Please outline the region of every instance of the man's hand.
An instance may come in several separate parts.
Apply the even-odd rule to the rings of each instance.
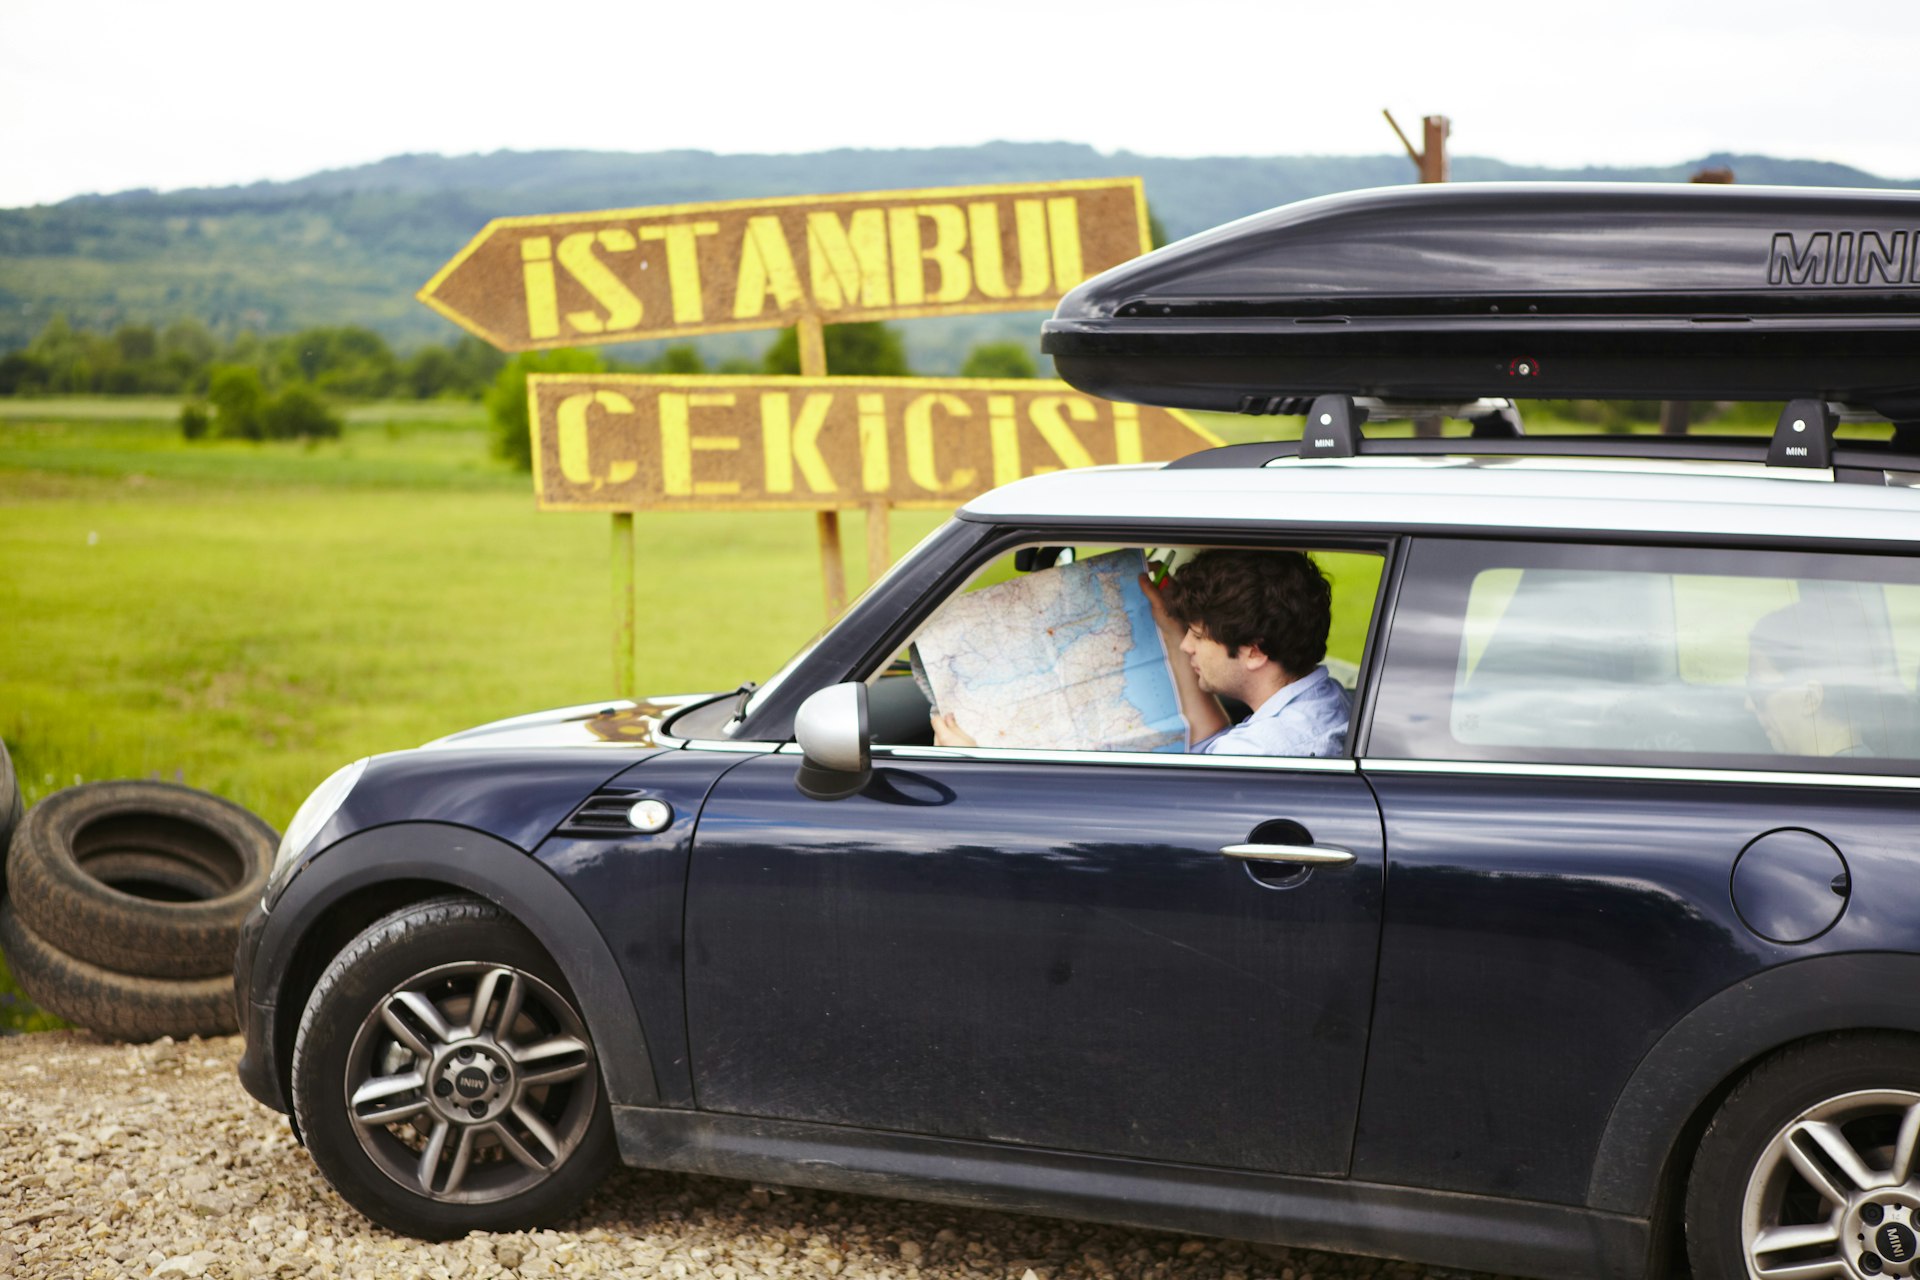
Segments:
[[[1149,603],[1155,624],[1165,639],[1170,655],[1178,652],[1179,645],[1185,634],[1186,628],[1173,619],[1168,613],[1159,588],[1148,573],[1142,573],[1139,577],[1139,584]]]
[[[952,712],[930,714],[930,720],[936,745],[950,747],[974,747],[979,744],[972,736],[959,727]]]
[[[1138,581],[1150,605],[1155,622],[1161,634],[1171,669],[1183,716],[1188,726],[1190,747],[1229,726],[1230,722],[1216,697],[1202,690],[1190,659],[1181,648],[1189,629],[1168,615],[1160,590],[1146,573]]]

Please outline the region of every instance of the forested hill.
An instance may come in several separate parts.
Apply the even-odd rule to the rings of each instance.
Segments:
[[[461,157],[410,155],[286,182],[162,193],[136,191],[0,212],[0,352],[21,347],[56,313],[94,330],[193,315],[226,335],[246,328],[278,333],[309,325],[365,323],[399,346],[453,336],[454,327],[414,300],[412,292],[489,219],[500,216],[719,199],[969,183],[1140,175],[1155,213],[1173,237],[1309,195],[1408,181],[1412,168],[1404,156],[1171,159],[1122,153],[1108,156],[1079,144],[994,144],[976,147],[889,151],[841,150],[802,155],[716,155],[708,153],[505,152]],[[1453,162],[1455,180],[1534,179],[1681,181],[1702,166],[1730,166],[1742,183],[1914,187],[1834,163],[1720,155],[1666,168],[1547,169],[1463,156]],[[918,367],[936,373],[984,329],[1033,329],[1030,319],[978,317],[906,326]]]

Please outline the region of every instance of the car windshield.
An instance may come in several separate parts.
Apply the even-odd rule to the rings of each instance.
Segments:
[[[902,572],[931,546],[950,525],[951,520],[930,532],[855,598],[841,613],[818,632],[776,672],[756,688],[726,729],[727,736],[732,736],[740,725],[761,705],[770,693],[780,687],[809,656],[832,627],[849,614],[876,589]]]

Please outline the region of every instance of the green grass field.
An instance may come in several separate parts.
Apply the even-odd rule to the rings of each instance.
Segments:
[[[527,480],[490,459],[478,409],[404,406],[357,411],[342,440],[316,446],[224,443],[186,447],[166,418],[80,414],[70,402],[50,414],[12,403],[0,422],[0,731],[15,756],[27,801],[83,778],[169,777],[227,795],[281,826],[314,783],[347,759],[416,742],[495,717],[606,696],[612,686],[607,518],[535,513]],[[823,623],[810,515],[640,516],[643,604],[637,645],[643,686],[658,692],[724,686],[766,675]],[[896,549],[933,526],[937,516],[902,513],[894,518]],[[861,521],[849,521],[848,566],[864,564]]]
[[[125,777],[174,779],[230,797],[282,828],[311,787],[342,763],[504,716],[605,697],[613,689],[608,518],[535,512],[527,479],[490,459],[480,409],[469,405],[375,406],[355,410],[342,440],[318,445],[220,443],[185,446],[166,402],[0,402],[0,725],[28,803],[78,781]],[[636,645],[643,692],[726,687],[770,674],[825,621],[810,514],[639,516],[642,609]],[[934,514],[895,514],[896,552],[938,523]],[[862,520],[847,520],[846,558],[855,586],[865,558]],[[21,1022],[0,993],[0,1025]]]
[[[499,717],[606,697],[613,688],[607,517],[535,513],[528,479],[490,458],[482,410],[469,404],[378,404],[352,409],[343,439],[317,444],[183,443],[170,400],[0,401],[0,726],[29,802],[84,779],[172,778],[229,797],[282,828],[307,792],[338,765]],[[824,622],[810,514],[640,515],[642,609],[637,644],[642,693],[724,688],[771,673]],[[1264,439],[1298,421],[1207,416],[1207,425],[1228,440]],[[940,521],[933,513],[895,513],[892,550],[897,554]],[[849,581],[857,589],[865,559],[863,520],[846,520]],[[1357,649],[1364,617],[1336,618],[1336,649]],[[0,995],[0,1024],[20,1019]]]

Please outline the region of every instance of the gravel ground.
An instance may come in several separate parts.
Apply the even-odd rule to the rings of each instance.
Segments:
[[[1400,1280],[1466,1276],[1405,1263],[695,1177],[626,1170],[616,1173],[567,1229],[487,1236],[429,1245],[375,1228],[334,1194],[293,1139],[283,1118],[245,1096],[233,1071],[242,1046],[238,1037],[136,1046],[109,1044],[75,1031],[0,1039],[0,1276],[8,1280],[90,1280],[271,1277],[322,1280],[453,1280],[558,1275],[733,1280],[785,1276],[861,1280],[1325,1280],[1359,1277]]]

